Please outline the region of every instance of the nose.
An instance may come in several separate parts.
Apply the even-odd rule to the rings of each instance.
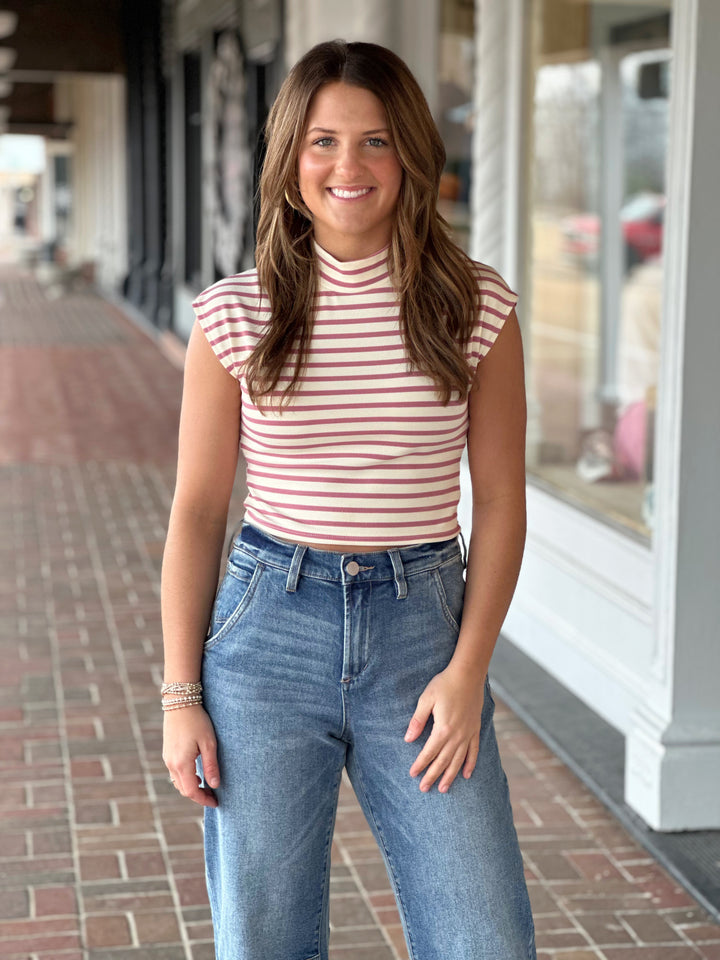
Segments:
[[[359,176],[362,170],[362,162],[358,148],[354,145],[350,144],[342,147],[336,157],[336,175],[341,176],[347,180],[351,180]]]

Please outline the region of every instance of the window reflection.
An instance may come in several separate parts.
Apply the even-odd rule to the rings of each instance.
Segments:
[[[534,95],[531,204],[532,251],[529,276],[531,421],[529,431],[529,469],[534,478],[569,500],[648,536],[653,524],[652,457],[660,324],[669,70],[669,14],[661,7],[552,0],[535,0],[533,29]]]

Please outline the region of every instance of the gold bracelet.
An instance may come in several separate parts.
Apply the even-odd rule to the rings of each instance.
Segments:
[[[200,696],[180,698],[173,700],[163,701],[161,705],[164,712],[202,703],[202,699]]]
[[[202,684],[199,682],[171,682],[161,684],[161,696],[168,694],[181,694],[196,695],[202,693]]]

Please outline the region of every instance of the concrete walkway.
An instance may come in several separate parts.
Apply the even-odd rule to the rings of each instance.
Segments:
[[[0,796],[0,958],[18,960],[213,960],[214,950],[203,876],[200,809],[175,795],[161,760],[159,571],[174,478],[181,375],[119,309],[86,292],[49,299],[30,274],[0,267],[0,549],[3,555],[0,600],[0,765],[4,787]],[[720,930],[616,822],[602,806],[524,725],[499,703],[497,721],[536,917],[539,957],[564,960],[720,960]],[[347,782],[343,784],[333,850],[331,915],[333,960],[403,960],[407,957],[399,917],[378,850]],[[239,489],[231,506],[231,525],[242,516]]]

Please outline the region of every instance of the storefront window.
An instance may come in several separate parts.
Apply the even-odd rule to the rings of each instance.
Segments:
[[[532,30],[534,88],[530,203],[529,328],[529,472],[535,480],[580,506],[646,536],[653,525],[653,449],[663,268],[662,259],[670,56],[669,41],[670,17],[667,7],[570,0],[535,0]]]

